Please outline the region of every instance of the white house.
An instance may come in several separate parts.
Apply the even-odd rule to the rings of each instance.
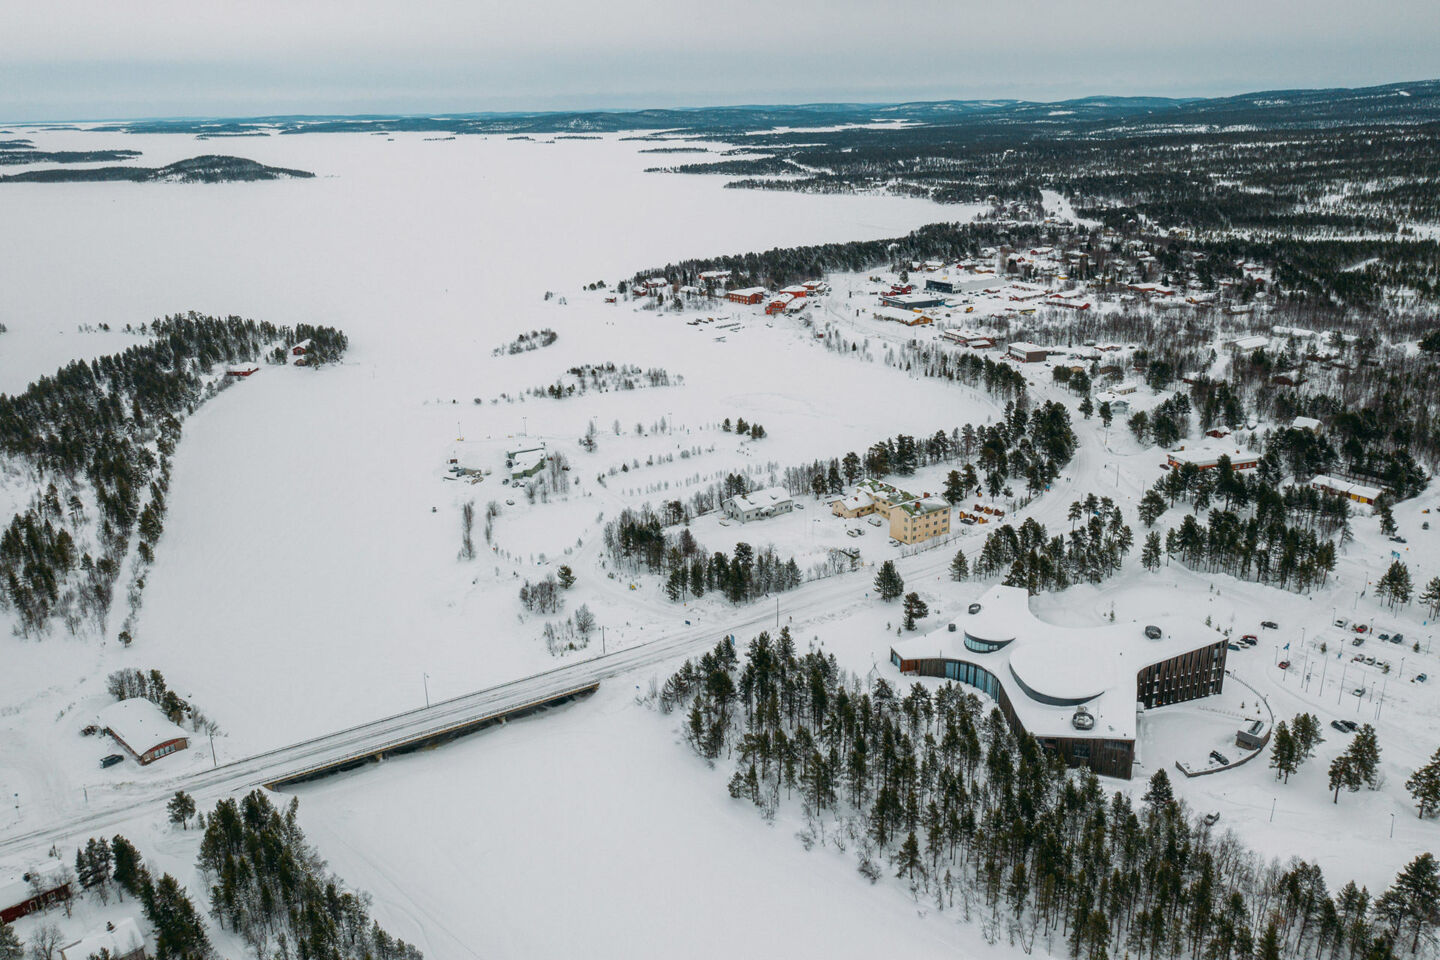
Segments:
[[[722,502],[722,508],[726,516],[743,523],[791,512],[795,507],[795,502],[784,488],[775,487],[756,491],[749,494],[731,497]]]

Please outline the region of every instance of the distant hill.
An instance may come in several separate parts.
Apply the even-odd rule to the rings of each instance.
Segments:
[[[118,181],[141,182],[207,183],[255,181],[314,177],[313,172],[268,166],[252,160],[230,156],[205,155],[176,162],[163,167],[113,166],[83,168],[71,167],[37,169],[0,177],[3,182],[60,183]]]
[[[265,131],[292,134],[312,132],[435,132],[485,134],[614,132],[648,130],[713,134],[799,126],[827,126],[903,120],[913,124],[949,126],[1016,126],[1061,127],[1076,134],[1119,128],[1141,130],[1163,124],[1249,125],[1272,129],[1293,126],[1340,125],[1386,121],[1415,123],[1440,120],[1440,79],[1362,88],[1266,91],[1221,98],[1110,97],[1094,96],[1054,102],[1011,100],[953,100],[882,104],[836,103],[737,106],[652,110],[453,114],[422,116],[281,116],[233,119],[150,120],[104,125],[99,130],[141,133],[159,132],[215,135]]]

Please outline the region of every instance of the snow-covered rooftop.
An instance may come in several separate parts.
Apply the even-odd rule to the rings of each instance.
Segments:
[[[90,932],[82,939],[62,948],[61,953],[64,960],[85,960],[105,949],[112,958],[128,956],[144,946],[144,938],[135,920],[129,916]]]
[[[737,508],[743,511],[768,508],[792,499],[788,492],[782,487],[772,487],[737,496],[732,499]]]
[[[157,746],[171,740],[190,737],[186,731],[170,721],[155,703],[143,698],[132,698],[117,702],[100,711],[97,717],[99,725],[108,729],[137,755],[142,755]]]
[[[1147,638],[1144,624],[1136,622],[1090,626],[1064,626],[1041,621],[1030,610],[1028,593],[1020,587],[994,586],[955,621],[955,633],[944,626],[924,636],[896,643],[892,648],[903,659],[953,658],[983,667],[999,680],[1024,728],[1035,736],[1075,736],[1072,720],[1077,706],[1083,704],[1098,721],[1091,736],[1107,739],[1134,739],[1136,735],[1137,673],[1147,666],[1216,643],[1221,637],[1174,615],[1154,621],[1161,629],[1161,639]],[[993,648],[986,653],[966,646],[965,638]]]
[[[42,886],[47,890],[58,886],[67,866],[58,860],[48,859],[39,864],[26,867],[13,867],[0,870],[0,907],[7,908],[28,900],[34,895],[34,888],[27,876],[37,876],[43,879]]]

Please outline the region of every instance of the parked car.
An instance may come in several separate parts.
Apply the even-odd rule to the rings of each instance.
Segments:
[[[1361,646],[1364,642],[1364,637],[1355,637],[1351,642],[1352,646]]]
[[[1394,643],[1402,643],[1404,640],[1404,635],[1401,633],[1397,633],[1392,636],[1391,641]]]
[[[1425,673],[1421,673],[1412,678],[1412,682],[1426,682],[1429,676]]]
[[[1354,632],[1358,634],[1365,634],[1368,630],[1368,626],[1364,624],[1356,624],[1353,628]]]
[[[1218,751],[1211,751],[1209,755],[1210,759],[1223,766],[1228,766],[1230,762],[1229,759]]]
[[[1256,635],[1252,634],[1245,634],[1239,640],[1244,643],[1258,643],[1258,639]]]
[[[1379,633],[1378,638],[1383,641],[1388,641],[1391,639],[1390,634],[1386,633]]]
[[[1352,694],[1358,697],[1363,697],[1366,691],[1364,687],[1362,686],[1353,690]]]
[[[1345,618],[1337,618],[1334,622],[1334,626],[1340,628],[1344,628],[1349,625],[1349,621]]]
[[[1364,662],[1364,653],[1356,653],[1352,658],[1352,662]]]
[[[1345,733],[1351,732],[1345,724],[1345,722],[1340,720],[1332,720],[1330,726],[1334,729],[1340,732]]]
[[[1235,642],[1227,642],[1227,649],[1231,651],[1239,651],[1244,649],[1241,645]]]
[[[1279,669],[1284,670],[1288,670],[1292,663],[1288,660],[1283,660],[1278,663]]]
[[[1359,729],[1359,725],[1354,721],[1346,719],[1337,721],[1345,731],[1351,733],[1355,732]]]
[[[1258,645],[1258,639],[1252,636],[1247,638],[1242,638],[1241,642],[1244,647],[1252,648]]]
[[[101,758],[100,765],[103,768],[108,768],[123,762],[124,758],[122,754],[111,754]]]
[[[1365,665],[1375,665],[1376,661],[1376,658],[1372,656],[1367,656],[1364,660]]]
[[[965,525],[974,525],[976,521],[973,517],[965,516],[960,518],[960,522]]]
[[[1220,814],[1217,812],[1213,812],[1206,814],[1203,818],[1203,823],[1207,826],[1214,826],[1220,818]]]
[[[1144,630],[1145,636],[1152,640],[1159,640],[1162,636],[1162,631],[1157,625],[1147,625]]]
[[[1278,629],[1278,625],[1275,621],[1266,620],[1261,623],[1262,628],[1269,629]]]
[[[1402,536],[1397,535],[1390,537],[1391,541],[1396,543],[1405,544],[1409,542]]]

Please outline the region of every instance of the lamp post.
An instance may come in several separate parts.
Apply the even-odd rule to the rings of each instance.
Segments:
[[[428,691],[428,673],[422,673],[422,681],[424,685],[426,706],[429,709],[430,701]]]

